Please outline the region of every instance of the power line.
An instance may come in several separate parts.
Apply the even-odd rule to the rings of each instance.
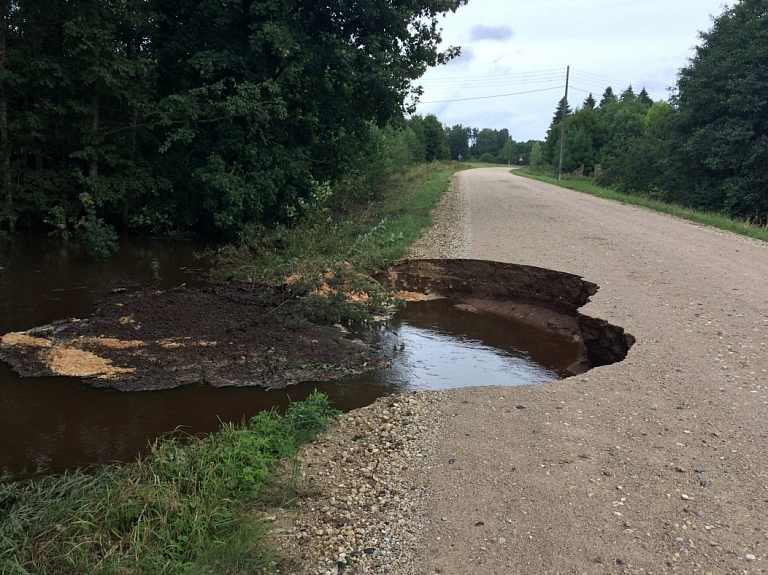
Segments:
[[[620,85],[624,85],[628,86],[632,83],[622,80],[593,73],[579,70],[572,70],[577,76],[582,75],[589,77],[592,77],[592,79],[600,81],[607,81],[615,83],[619,83]]]
[[[438,78],[431,80],[426,81],[431,82],[446,80],[460,80],[481,79],[493,77],[494,78],[517,77],[537,76],[548,75],[561,75],[563,70],[557,69],[549,69],[545,70],[528,72],[520,72],[501,74],[497,74],[492,76],[488,75],[464,76],[451,76],[451,78]]]
[[[501,79],[487,78],[483,81],[469,83],[462,81],[448,81],[439,85],[433,85],[431,84],[425,87],[437,89],[464,88],[470,88],[496,86],[507,86],[530,85],[550,83],[554,81],[562,81],[562,75],[553,75],[547,78],[537,79],[511,80]]]
[[[535,90],[513,93],[479,97],[464,98],[458,99],[418,102],[421,104],[426,104],[445,103],[466,101],[475,100],[481,100],[514,96],[527,94],[548,91],[559,89],[563,89],[563,85],[559,86]]]

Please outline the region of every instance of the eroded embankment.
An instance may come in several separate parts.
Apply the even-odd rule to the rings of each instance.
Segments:
[[[216,386],[258,386],[277,389],[301,381],[321,381],[335,379],[344,374],[380,368],[389,365],[385,357],[359,342],[347,340],[336,329],[279,321],[271,312],[286,303],[258,296],[239,286],[219,286],[202,290],[184,289],[118,294],[97,303],[93,313],[87,320],[71,319],[22,332],[6,333],[0,342],[0,357],[23,376],[63,375],[83,378],[92,385],[128,391],[172,388],[193,383],[206,383]],[[576,372],[623,360],[635,339],[621,328],[577,312],[599,288],[575,275],[535,267],[478,260],[405,260],[380,273],[377,279],[404,291],[459,300],[478,312],[511,316],[581,341],[583,350],[571,371]]]
[[[578,339],[584,345],[580,359],[572,368],[574,372],[582,372],[591,368],[623,361],[636,339],[625,332],[623,328],[577,312],[599,290],[598,286],[576,275],[538,267],[482,260],[460,259],[421,259],[396,262],[378,278],[401,290],[454,299],[468,304],[482,312],[508,316]]]

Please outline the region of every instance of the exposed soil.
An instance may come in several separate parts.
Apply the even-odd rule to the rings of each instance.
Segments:
[[[98,387],[106,386],[125,391],[164,389],[203,382],[215,386],[258,386],[275,389],[303,381],[324,381],[389,365],[381,350],[369,349],[365,343],[344,338],[345,329],[315,326],[296,319],[292,314],[299,301],[294,297],[228,285],[207,289],[178,289],[115,295],[96,303],[92,316],[84,320],[72,319],[28,330],[4,335],[0,341],[0,356],[24,376],[57,375],[79,377]],[[576,312],[598,291],[596,286],[574,275],[540,268],[488,261],[447,259],[443,260],[406,260],[378,273],[378,281],[396,287],[404,299],[447,297],[463,303],[468,310],[515,317],[581,342],[581,354],[571,369],[576,373],[624,359],[635,339],[621,328]]]
[[[298,304],[297,300],[233,285],[221,285],[208,289],[179,289],[118,294],[97,302],[90,318],[66,320],[24,332],[5,334],[0,345],[0,358],[8,362],[23,376],[67,375],[83,378],[94,386],[115,388],[124,391],[165,389],[195,383],[205,383],[215,386],[248,385],[277,388],[303,381],[324,381],[389,365],[387,359],[360,342],[344,339],[344,329],[311,325],[292,318],[290,309]]]

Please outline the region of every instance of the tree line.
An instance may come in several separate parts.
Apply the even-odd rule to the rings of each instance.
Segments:
[[[566,115],[563,170],[571,173],[582,165],[606,184],[624,191],[767,223],[768,215],[768,7],[762,0],[740,0],[718,17],[679,76],[670,100],[653,102],[644,89],[637,93],[630,87],[616,95],[609,86],[598,103],[591,94],[574,112],[561,100],[544,141],[514,142],[508,130],[442,125],[436,116],[414,116],[409,96],[420,93],[413,83],[429,68],[457,56],[458,48],[439,49],[438,16],[466,4],[466,0],[337,1],[318,3],[289,0],[243,0],[228,3],[212,0],[14,0],[4,3],[0,33],[0,226],[11,233],[18,229],[81,236],[94,254],[103,255],[115,246],[117,232],[152,234],[190,232],[212,234],[228,240],[261,233],[270,226],[295,222],[313,202],[324,202],[338,215],[348,206],[370,201],[381,178],[405,165],[424,161],[457,159],[558,166],[562,117]]]
[[[740,0],[715,19],[711,29],[700,35],[701,41],[688,65],[680,69],[677,82],[668,101],[651,101],[644,89],[636,95],[631,86],[617,96],[609,86],[598,103],[591,95],[573,112],[563,100],[559,103],[541,150],[541,162],[556,169],[558,165],[563,111],[567,110],[563,162],[563,172],[573,172],[583,165],[587,176],[591,173],[602,183],[628,193],[640,194],[691,207],[724,213],[762,225],[768,223],[768,45],[768,4],[760,0]]]
[[[533,140],[518,143],[512,138],[508,129],[474,128],[458,124],[451,127],[444,126],[435,115],[431,114],[425,117],[415,116],[408,121],[408,126],[427,141],[426,161],[440,160],[477,161],[488,163],[519,163],[528,164],[532,149],[537,142]]]
[[[335,1],[320,3],[286,0],[47,0],[13,0],[5,3],[0,24],[0,173],[0,221],[11,234],[19,228],[81,234],[95,253],[103,253],[115,244],[115,230],[150,234],[193,230],[232,239],[242,232],[293,218],[303,205],[331,189],[341,205],[350,198],[364,202],[373,175],[366,170],[386,139],[394,139],[399,152],[420,152],[403,118],[410,111],[406,103],[416,81],[428,67],[444,63],[458,54],[458,48],[439,49],[438,16],[466,4],[466,0]]]

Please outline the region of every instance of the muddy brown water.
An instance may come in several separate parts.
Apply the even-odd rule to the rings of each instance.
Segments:
[[[465,311],[446,299],[410,304],[387,323],[349,336],[369,338],[392,362],[392,368],[321,384],[303,384],[270,392],[255,388],[214,388],[203,384],[162,391],[124,393],[87,386],[74,377],[19,378],[6,363],[0,362],[0,473],[16,473],[44,468],[51,472],[103,462],[130,461],[147,450],[152,439],[180,428],[192,434],[214,431],[225,421],[238,422],[272,406],[282,410],[290,401],[300,401],[315,389],[328,394],[334,406],[345,411],[367,405],[379,397],[398,392],[478,385],[518,385],[564,378],[578,354],[578,343],[510,319]],[[22,238],[0,249],[0,333],[23,330],[61,318],[88,316],[92,303],[118,289],[130,290],[205,285],[200,278],[201,264],[192,254],[206,249],[205,243],[139,240],[124,241],[118,254],[109,262],[94,262],[75,247],[41,239]]]

